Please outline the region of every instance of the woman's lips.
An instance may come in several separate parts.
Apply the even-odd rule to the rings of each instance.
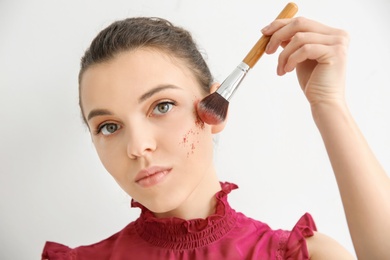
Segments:
[[[145,187],[150,187],[159,183],[163,181],[168,173],[171,171],[171,168],[162,167],[156,166],[152,166],[154,167],[149,167],[140,171],[139,172],[136,176],[135,180],[140,186]]]

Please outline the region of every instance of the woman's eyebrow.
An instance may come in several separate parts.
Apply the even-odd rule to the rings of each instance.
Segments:
[[[87,119],[88,121],[92,118],[98,116],[108,115],[112,115],[114,114],[110,111],[106,109],[95,109],[91,111],[90,112],[88,115]]]
[[[169,89],[180,89],[180,88],[174,85],[166,84],[168,85],[160,85],[156,87],[151,89],[139,97],[138,101],[140,103],[144,101],[152,96],[157,93],[164,90]],[[113,115],[114,114],[110,111],[106,109],[95,109],[91,110],[87,117],[87,121],[88,121],[94,117],[99,116],[109,115]]]
[[[139,104],[140,103],[144,101],[152,96],[157,93],[164,90],[169,89],[180,89],[180,88],[174,85],[173,85],[167,84],[169,85],[160,85],[154,88],[153,88],[142,95],[140,97],[138,100]]]

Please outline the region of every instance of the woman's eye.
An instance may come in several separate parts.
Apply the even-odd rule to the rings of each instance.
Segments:
[[[166,113],[170,111],[173,107],[174,103],[172,102],[165,101],[160,103],[155,106],[152,112],[152,114],[157,115],[161,115]]]
[[[105,124],[100,127],[99,126],[98,132],[99,134],[99,132],[106,136],[109,135],[110,135],[114,133],[121,128],[120,127],[118,124],[110,123],[106,123],[108,124]]]

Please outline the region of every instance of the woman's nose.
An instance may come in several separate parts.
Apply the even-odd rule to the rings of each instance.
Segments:
[[[144,156],[155,151],[156,147],[156,142],[155,137],[152,130],[144,127],[138,126],[136,126],[126,130],[128,130],[127,153],[128,157],[132,159],[136,159]]]

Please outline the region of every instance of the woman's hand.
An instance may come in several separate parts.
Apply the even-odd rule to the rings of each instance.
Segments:
[[[349,39],[347,33],[341,30],[329,27],[317,22],[301,17],[290,19],[282,19],[276,20],[262,30],[264,35],[271,35],[270,41],[266,49],[266,53],[271,54],[275,52],[280,45],[285,49],[280,53],[277,70],[277,75],[283,75],[296,69],[297,74],[300,85],[308,100],[312,106],[324,102],[344,102],[346,55]]]
[[[348,45],[348,36],[344,31],[332,28],[304,18],[296,18],[273,21],[270,26],[263,29],[263,34],[272,36],[265,53],[274,53],[280,45],[285,49],[280,53],[277,71],[279,76],[296,69],[299,82],[307,98],[311,105],[313,117],[322,137],[336,178],[348,224],[355,250],[359,259],[390,259],[389,245],[390,237],[390,180],[386,173],[375,156],[355,122],[345,102],[344,96],[346,65],[346,52]]]

